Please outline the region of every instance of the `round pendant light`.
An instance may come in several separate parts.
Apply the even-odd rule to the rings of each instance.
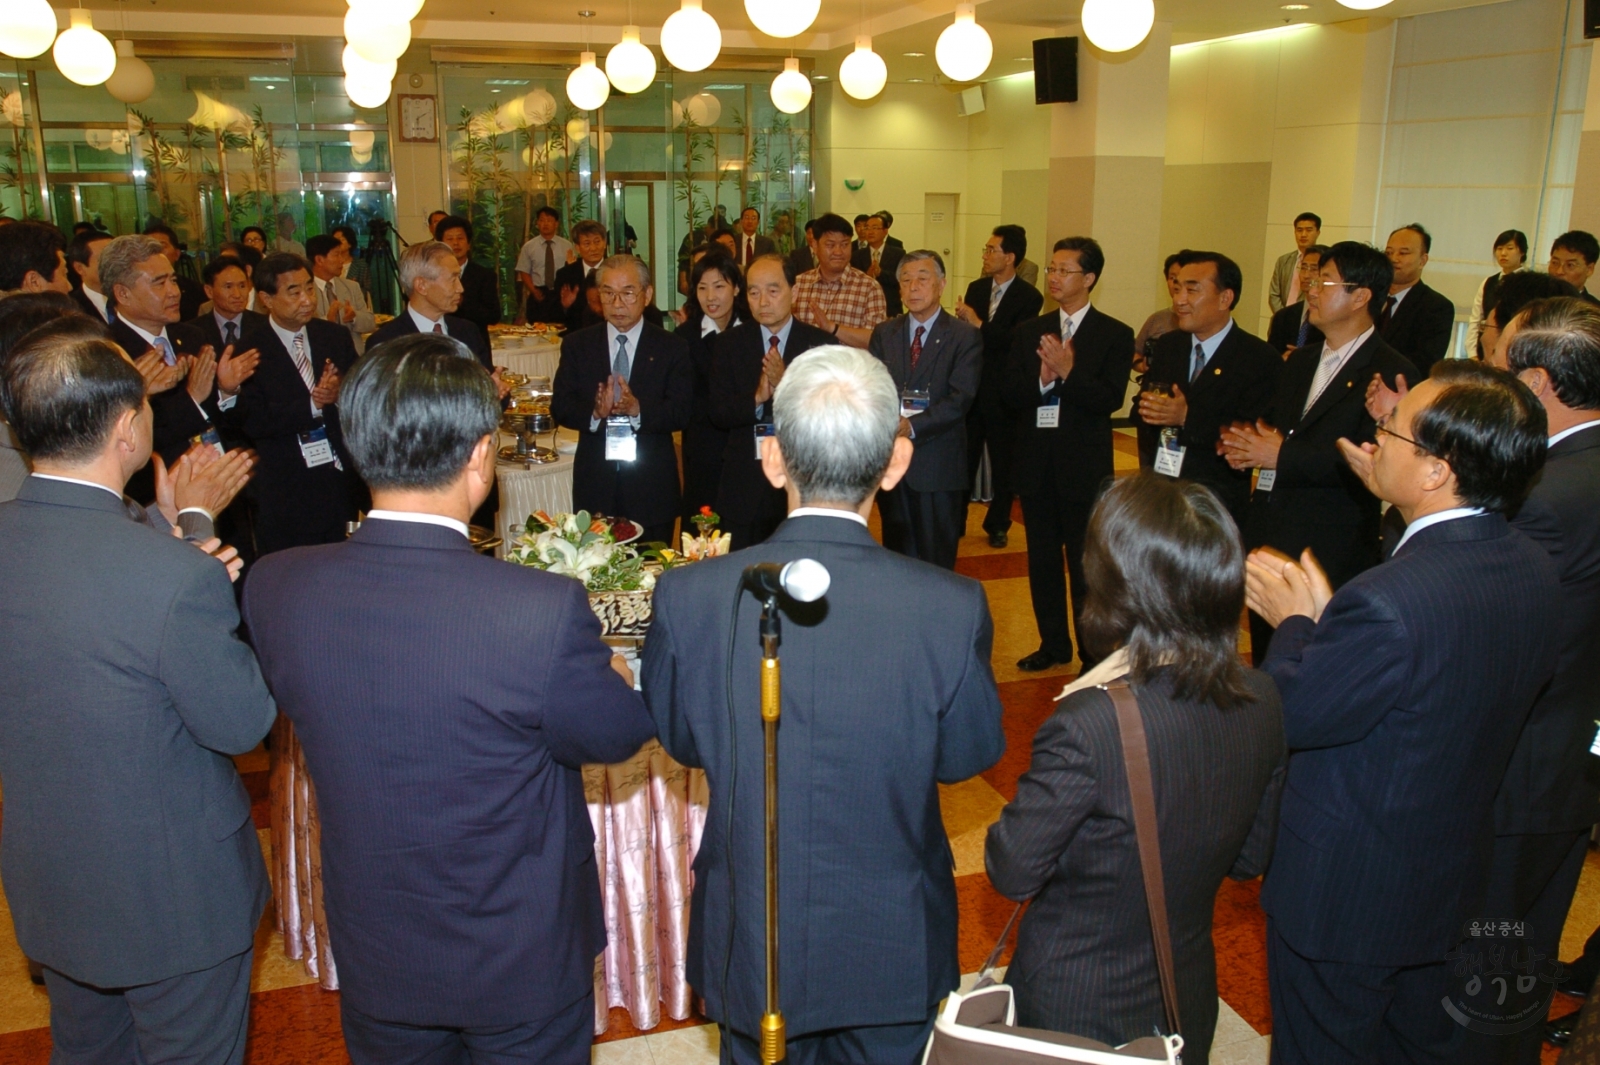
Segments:
[[[410,47],[411,29],[409,20],[399,17],[401,12],[387,6],[363,4],[349,8],[344,21],[345,38],[361,57],[371,63],[388,63],[396,60]]]
[[[342,53],[342,66],[347,77],[365,85],[376,85],[380,83],[391,83],[396,76],[397,64],[394,60],[383,63],[374,63],[367,60],[351,45],[347,44]]]
[[[354,8],[359,6],[387,8],[396,17],[409,21],[417,17],[423,6],[425,0],[347,0],[347,7]]]
[[[543,126],[553,119],[557,109],[557,101],[551,93],[541,87],[531,91],[523,99],[523,111],[529,126]]]
[[[657,67],[654,55],[639,39],[639,26],[624,26],[622,33],[622,40],[610,49],[606,57],[605,72],[612,85],[621,92],[631,94],[641,92],[653,82]]]
[[[1341,5],[1356,10],[1373,10],[1387,5],[1392,0],[1337,0]]]
[[[745,9],[751,21],[762,33],[775,38],[786,38],[795,36],[807,30],[815,20],[820,10],[820,0],[745,0]]]
[[[722,113],[721,101],[712,93],[707,90],[690,97],[682,105],[683,112],[692,123],[703,128],[715,126]]]
[[[783,71],[775,77],[770,89],[770,96],[775,107],[784,113],[795,114],[805,109],[812,97],[812,88],[810,80],[799,70],[799,62],[796,57],[785,58],[785,66]]]
[[[370,80],[348,76],[344,79],[347,96],[354,106],[365,109],[376,109],[385,105],[392,91],[392,83],[388,81]]]
[[[15,0],[9,4],[0,25],[0,52],[16,58],[34,58],[49,49],[57,34],[56,15],[47,0]]]
[[[568,142],[575,145],[586,140],[590,134],[590,125],[587,119],[582,117],[571,118],[566,124],[565,131]]]
[[[687,72],[695,72],[705,69],[717,58],[722,44],[720,29],[715,19],[703,10],[701,0],[682,0],[682,8],[668,17],[662,27],[660,41],[663,55],[677,69]]]
[[[939,70],[952,80],[958,82],[970,82],[981,76],[990,65],[993,49],[992,42],[987,32],[975,22],[975,6],[971,2],[957,5],[953,23],[942,31],[936,43],[935,56]]]
[[[586,111],[598,109],[607,101],[610,91],[610,83],[606,75],[596,65],[595,52],[585,51],[581,54],[580,65],[569,74],[566,84],[567,97],[573,106]]]
[[[871,49],[871,36],[859,36],[856,40],[856,48],[841,64],[839,72],[839,84],[848,95],[859,100],[868,100],[879,94],[886,84],[887,72],[885,60]]]
[[[1154,19],[1154,0],[1084,0],[1081,12],[1081,24],[1085,35],[1096,48],[1108,52],[1123,52],[1136,47],[1144,41],[1150,32]]]
[[[105,87],[112,97],[124,103],[139,103],[152,96],[155,86],[154,72],[145,61],[136,56],[133,41],[124,38],[115,42],[116,64],[113,74],[105,81]]]
[[[70,14],[70,27],[56,39],[52,54],[58,68],[65,77],[78,84],[86,86],[101,85],[112,75],[116,66],[116,53],[109,39],[93,28],[89,12],[82,8],[74,8]]]

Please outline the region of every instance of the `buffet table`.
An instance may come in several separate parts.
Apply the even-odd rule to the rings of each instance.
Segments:
[[[685,976],[693,861],[700,842],[709,805],[705,774],[678,765],[653,738],[629,760],[618,764],[584,766],[583,781],[593,829],[608,943],[595,965],[595,1035],[607,1030],[610,1007],[625,1007],[635,1028],[646,1031],[659,1025],[663,1008],[675,1020],[689,1018],[694,998]],[[315,794],[289,718],[280,715],[272,733],[270,785],[273,889],[277,923],[288,958],[300,960],[324,989],[337,990],[338,980],[322,902],[319,831]],[[617,648],[633,659],[631,645]]]
[[[541,377],[553,380],[559,362],[560,348],[559,340],[536,336],[523,336],[500,334],[491,334],[492,359],[495,365],[506,367],[510,371],[530,377]]]
[[[558,432],[558,461],[541,465],[537,464],[527,467],[520,463],[503,461],[497,462],[497,481],[499,488],[499,510],[497,516],[496,532],[504,544],[510,544],[513,538],[512,526],[523,524],[531,513],[541,510],[549,514],[572,511],[572,470],[578,435],[569,429]],[[499,440],[503,446],[514,444],[515,438],[509,434],[502,433]]]

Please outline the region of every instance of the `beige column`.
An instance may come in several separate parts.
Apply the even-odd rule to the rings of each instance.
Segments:
[[[1100,53],[1074,25],[1063,32],[1079,35],[1079,99],[1073,103],[1052,104],[1047,239],[1040,245],[1036,261],[1047,262],[1050,245],[1064,236],[1093,236],[1105,249],[1106,267],[1093,296],[1097,308],[1137,328],[1151,311],[1149,279],[1159,273],[1161,209],[1166,143],[1171,24],[1158,22],[1143,45],[1127,53]]]
[[[1581,136],[1571,207],[1570,227],[1600,234],[1600,40],[1593,42]],[[1549,249],[1530,249],[1530,261],[1542,265]]]

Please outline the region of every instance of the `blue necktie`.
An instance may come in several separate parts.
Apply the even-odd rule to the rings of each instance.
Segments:
[[[169,366],[175,365],[176,357],[170,344],[165,337],[156,337],[153,342],[153,346],[161,353],[164,363]]]
[[[617,338],[617,351],[614,358],[612,368],[613,374],[625,381],[629,379],[629,371],[630,365],[627,350],[628,337],[620,334]]]

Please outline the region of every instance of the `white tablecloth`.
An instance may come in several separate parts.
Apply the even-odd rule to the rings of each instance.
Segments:
[[[522,525],[531,513],[540,509],[551,515],[572,510],[572,473],[577,434],[568,430],[560,430],[559,461],[526,469],[521,464],[504,462],[497,463],[497,480],[499,488],[499,505],[496,532],[506,545],[512,541],[511,525]],[[502,446],[513,444],[515,438],[502,433],[500,437]]]
[[[514,372],[532,377],[545,377],[553,380],[559,360],[560,350],[559,342],[535,337],[498,337],[492,341],[492,354],[493,362]]]

